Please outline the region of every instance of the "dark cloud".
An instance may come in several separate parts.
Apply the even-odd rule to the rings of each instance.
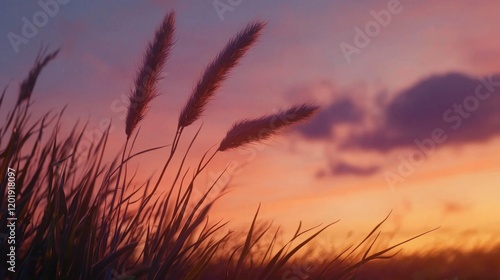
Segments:
[[[379,171],[380,167],[375,166],[365,167],[361,167],[357,166],[344,162],[339,162],[331,165],[329,170],[322,170],[317,173],[317,177],[320,178],[326,177],[328,175],[337,175],[341,176],[344,175],[348,176],[352,175],[357,176],[368,176],[374,174]]]
[[[415,140],[422,140],[431,137],[433,130],[442,128],[447,138],[445,144],[458,144],[484,141],[500,134],[500,75],[475,79],[462,74],[450,73],[451,74],[433,76],[422,81],[397,95],[385,108],[385,117],[383,122],[373,130],[352,136],[343,146],[370,150],[385,151],[397,148],[415,146]]]
[[[353,175],[364,176],[371,175],[375,173],[379,170],[379,167],[374,166],[366,167],[360,167],[349,164],[349,163],[342,162],[332,166],[331,170],[332,174],[337,175]]]
[[[352,134],[340,143],[341,150],[353,149],[383,152],[398,148],[413,148],[428,149],[446,145],[458,145],[484,142],[500,134],[500,75],[487,76],[475,78],[459,73],[449,73],[442,75],[435,75],[425,79],[398,93],[389,101],[379,100],[376,104],[380,107],[382,114],[380,123],[376,124],[373,129],[363,131],[362,127],[370,114],[353,99],[345,97],[337,100],[325,108],[312,120],[297,128],[298,132],[307,139],[331,141],[334,137],[332,130],[337,124],[347,124],[356,129],[351,131],[360,131]],[[362,167],[345,163],[337,163],[319,172],[316,176],[343,175],[370,176],[380,170],[380,166]]]
[[[311,139],[327,139],[333,137],[332,133],[332,129],[335,125],[345,123],[359,123],[363,118],[363,110],[361,110],[353,100],[347,98],[343,98],[337,100],[328,106],[324,108],[311,120],[297,127],[297,131],[306,138]]]

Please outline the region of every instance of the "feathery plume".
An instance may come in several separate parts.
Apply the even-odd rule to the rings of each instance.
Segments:
[[[239,32],[234,38],[229,41],[225,47],[205,70],[204,74],[198,82],[192,94],[180,115],[178,123],[178,127],[184,127],[188,126],[194,122],[200,117],[209,101],[216,91],[227,77],[231,69],[235,67],[247,51],[256,41],[265,24],[261,22],[249,23],[246,28]]]
[[[58,49],[51,53],[46,54],[47,48],[42,47],[39,52],[35,61],[34,65],[31,69],[28,76],[21,84],[17,104],[18,105],[25,100],[27,100],[30,98],[39,75],[45,66],[52,60],[56,57],[60,49]]]
[[[128,139],[139,122],[144,118],[148,105],[157,95],[157,84],[161,77],[160,75],[168,57],[172,46],[175,20],[175,13],[172,12],[166,15],[162,23],[156,31],[154,40],[149,43],[144,59],[143,64],[138,73],[135,83],[135,87],[130,98],[130,103],[126,120],[126,127],[125,131]]]
[[[319,108],[316,106],[304,104],[294,106],[286,110],[270,115],[261,117],[254,119],[244,120],[237,123],[228,131],[225,137],[221,142],[218,151],[224,151],[230,149],[237,148],[243,145],[264,140],[278,133],[282,128],[303,120],[313,115]]]

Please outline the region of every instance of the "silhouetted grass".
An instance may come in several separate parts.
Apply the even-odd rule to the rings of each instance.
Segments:
[[[414,253],[416,254],[398,256],[387,262],[373,262],[365,265],[360,271],[358,279],[415,279],[413,280],[428,279],[471,280],[479,279],[488,280],[500,279],[500,246],[489,247],[485,247],[467,251],[462,251],[458,249],[443,249],[423,254]]]
[[[469,251],[462,251],[458,249],[442,249],[421,254],[417,253],[406,255],[402,254],[395,256],[388,261],[375,261],[364,264],[356,275],[356,279],[367,280],[446,280],[474,280],[478,279],[491,280],[500,279],[500,245],[490,248],[479,248]],[[354,275],[340,277],[344,266],[339,259],[333,264],[324,260],[333,256],[323,255],[325,259],[305,260],[301,258],[290,261],[283,267],[281,276],[273,279],[291,280],[314,279],[352,279]],[[201,278],[205,280],[225,279],[226,271],[226,264],[223,259],[218,262],[211,263],[208,269],[211,273]],[[327,266],[331,269],[329,274],[320,274]],[[345,259],[343,262],[355,263],[356,259]]]
[[[286,276],[296,254],[334,223],[303,230],[300,223],[292,238],[284,242],[278,241],[279,231],[270,231],[271,226],[262,226],[258,221],[258,210],[244,238],[238,241],[223,221],[213,222],[208,219],[213,205],[224,192],[214,190],[217,180],[199,198],[193,194],[197,179],[218,153],[265,139],[293,123],[306,119],[316,111],[318,107],[302,104],[276,114],[238,122],[230,129],[217,150],[206,152],[192,168],[186,167],[186,157],[200,135],[200,130],[190,139],[183,139],[183,131],[200,118],[203,111],[229,73],[257,39],[265,24],[257,22],[250,24],[231,41],[208,67],[180,115],[177,129],[169,146],[133,151],[139,133],[137,128],[156,95],[157,84],[172,44],[175,19],[172,12],[166,16],[148,47],[131,95],[125,130],[123,150],[110,163],[103,158],[108,145],[109,129],[87,149],[82,147],[82,140],[86,126],[74,125],[69,135],[60,134],[63,114],[47,113],[37,120],[30,116],[33,105],[30,101],[38,77],[44,67],[57,56],[58,51],[50,53],[43,49],[20,89],[18,101],[14,104],[0,130],[0,157],[1,233],[7,233],[7,168],[16,169],[16,243],[17,257],[15,274],[8,272],[4,253],[1,257],[0,276],[15,279],[124,279],[128,276],[144,279],[281,279]],[[372,246],[377,240],[383,220],[357,245],[336,256],[325,256],[321,267],[312,278],[321,279],[333,279],[356,276],[362,265],[373,260],[391,257],[390,252],[408,240],[378,252],[372,252]],[[134,175],[127,170],[127,161],[152,152],[166,159],[158,179],[151,178],[140,185],[133,184]],[[188,143],[187,149],[180,153],[179,144],[182,140]],[[172,159],[176,156],[181,159],[179,165],[172,167]],[[4,89],[0,102],[1,109],[6,91]],[[2,239],[2,247],[7,250],[7,241]],[[170,175],[170,180],[165,179],[168,171]]]

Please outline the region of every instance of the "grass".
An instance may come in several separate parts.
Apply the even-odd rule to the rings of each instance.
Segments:
[[[3,203],[9,194],[8,168],[15,169],[16,229],[16,259],[15,273],[9,272],[5,253],[1,256],[0,277],[15,279],[284,279],[297,261],[296,255],[320,234],[335,223],[304,229],[300,225],[290,240],[280,241],[281,231],[259,221],[259,207],[250,226],[242,238],[237,238],[235,231],[227,230],[227,221],[210,221],[209,215],[214,204],[224,193],[225,189],[215,190],[216,181],[200,196],[195,195],[197,179],[218,153],[262,141],[299,121],[304,121],[320,108],[313,105],[300,104],[271,115],[236,122],[216,149],[207,151],[194,166],[187,166],[186,160],[188,153],[201,135],[201,127],[191,139],[183,138],[183,132],[198,121],[221,85],[248,50],[255,44],[265,25],[259,21],[251,23],[233,38],[206,69],[179,115],[178,125],[170,145],[139,151],[133,149],[140,134],[138,128],[157,94],[157,85],[173,44],[175,25],[175,13],[169,13],[165,17],[147,47],[142,66],[137,73],[125,124],[124,147],[120,154],[108,162],[104,157],[108,144],[109,130],[87,148],[81,145],[86,126],[75,124],[68,135],[62,135],[64,109],[58,114],[48,112],[37,120],[30,117],[33,106],[31,99],[37,79],[44,68],[57,57],[58,51],[41,50],[28,76],[21,84],[18,100],[9,111],[0,131],[0,193]],[[354,278],[365,263],[393,256],[392,251],[409,240],[404,241],[381,251],[373,251],[385,218],[359,243],[334,256],[325,256],[314,275],[316,279]],[[165,161],[158,178],[151,178],[139,185],[133,183],[136,174],[130,172],[126,166],[129,161],[151,152],[164,155]],[[1,232],[8,234],[7,219],[10,215],[5,202],[0,207]],[[5,88],[0,99],[0,108],[4,106]],[[180,152],[179,143],[187,143],[187,149]],[[171,161],[175,157],[180,158],[179,164],[174,166]],[[8,248],[7,239],[2,239],[2,247]]]

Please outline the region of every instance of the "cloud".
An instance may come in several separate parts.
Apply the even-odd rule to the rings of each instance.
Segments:
[[[316,140],[334,138],[332,128],[336,125],[345,123],[350,124],[358,123],[362,121],[364,115],[364,111],[358,107],[358,106],[352,99],[346,98],[340,98],[324,108],[311,120],[297,127],[297,130],[304,138]]]
[[[470,209],[471,208],[470,205],[465,204],[454,201],[447,201],[443,203],[442,207],[442,211],[446,214],[456,214],[461,213]]]
[[[332,175],[349,175],[366,176],[371,175],[375,173],[379,170],[379,167],[375,166],[365,167],[361,167],[355,166],[345,162],[341,162],[332,166],[331,171]]]
[[[476,142],[483,142],[500,134],[500,79],[499,75],[474,79],[463,74],[455,73],[451,73],[443,75],[436,75],[426,79],[399,93],[385,107],[383,121],[373,129],[351,136],[342,146],[367,150],[373,150],[383,152],[393,149],[415,146],[415,141],[430,138],[434,129],[442,129],[448,139],[442,144],[455,145]]]
[[[496,75],[474,78],[461,73],[449,73],[440,75],[434,75],[422,80],[402,91],[395,94],[393,98],[387,101],[375,103],[380,107],[381,116],[379,121],[368,119],[372,112],[368,112],[367,106],[362,106],[354,99],[347,97],[339,98],[331,102],[312,120],[297,128],[298,132],[306,139],[331,141],[336,140],[341,150],[348,152],[353,149],[365,151],[385,152],[400,148],[416,148],[418,143],[429,143],[437,131],[440,131],[439,142],[435,140],[434,147],[449,146],[458,146],[470,143],[481,143],[500,135],[500,75]],[[333,164],[318,173],[317,177],[323,177],[329,175],[345,175],[368,176],[380,171],[378,166],[362,167],[342,162]],[[345,124],[351,134],[342,140],[335,139],[333,128],[340,124]],[[369,129],[367,122],[372,121]],[[428,145],[424,144],[419,147]]]
[[[316,177],[320,179],[325,177],[334,175],[341,176],[368,176],[372,175],[376,173],[380,170],[380,167],[376,166],[362,167],[353,165],[349,163],[345,162],[339,162],[330,165],[328,169],[322,169],[317,172]]]

